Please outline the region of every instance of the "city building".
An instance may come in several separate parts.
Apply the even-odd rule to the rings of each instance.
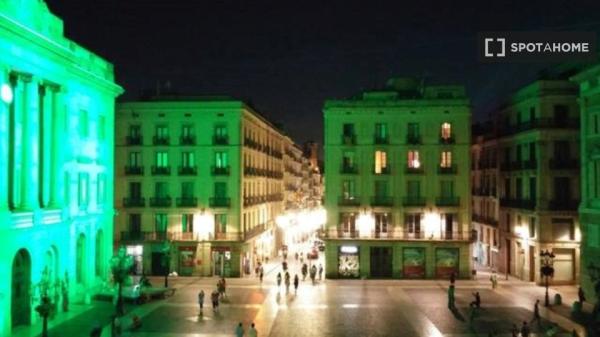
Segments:
[[[576,102],[577,87],[560,72],[550,76],[546,76],[520,89],[501,104],[491,121],[481,125],[480,134],[472,146],[474,168],[473,173],[473,219],[479,233],[474,255],[485,265],[527,281],[546,282],[540,273],[542,251],[552,251],[555,256],[554,263],[555,273],[550,282],[556,284],[573,284],[579,279],[580,238],[577,208],[579,201],[579,109]]]
[[[115,201],[118,212],[116,223],[118,244],[126,246],[129,252],[135,256],[136,272],[160,275],[174,271],[181,275],[216,275],[234,277],[250,274],[259,262],[274,255],[283,246],[282,239],[276,234],[275,219],[284,213],[286,204],[295,200],[286,190],[286,184],[296,184],[295,175],[288,176],[291,169],[300,172],[301,166],[286,152],[296,148],[291,139],[247,104],[227,97],[197,97],[160,96],[144,100],[117,104]],[[170,258],[169,266],[163,262],[166,253]]]
[[[8,336],[20,327],[29,325],[40,319],[34,309],[46,293],[54,304],[60,306],[64,298],[61,287],[67,290],[68,301],[76,303],[88,299],[109,276],[109,260],[112,254],[113,216],[112,198],[114,101],[123,90],[114,82],[113,65],[63,36],[63,21],[51,13],[43,0],[8,0],[0,2],[0,242],[0,336]]]
[[[589,300],[595,300],[591,294],[595,293],[593,281],[590,273],[595,273],[594,277],[600,277],[600,164],[600,88],[598,84],[600,80],[600,66],[596,65],[585,70],[571,78],[580,85],[579,106],[581,113],[581,131],[580,135],[581,145],[580,149],[581,157],[581,202],[579,206],[579,213],[582,239],[581,246],[581,259],[580,263],[581,283]]]
[[[324,105],[325,207],[327,211],[327,222],[323,237],[326,241],[326,275],[331,278],[354,277],[389,278],[449,278],[451,274],[464,278],[469,277],[472,269],[471,256],[470,164],[471,122],[470,103],[462,86],[452,85],[426,85],[410,78],[390,79],[384,89],[364,92],[352,98],[340,100],[327,100]]]

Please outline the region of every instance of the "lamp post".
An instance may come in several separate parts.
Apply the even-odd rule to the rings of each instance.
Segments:
[[[545,277],[545,286],[546,290],[545,295],[545,306],[548,307],[549,305],[549,294],[548,290],[549,286],[549,278],[554,276],[554,269],[553,265],[555,256],[551,251],[547,250],[545,251],[541,251],[540,254],[541,261],[541,265],[540,272],[541,270],[541,275]]]
[[[123,306],[122,291],[122,287],[133,265],[133,257],[127,254],[125,247],[120,247],[116,255],[111,258],[110,262],[111,270],[113,277],[114,281],[118,284],[118,294],[116,306],[116,312],[117,316],[122,316],[124,313]]]
[[[168,277],[170,268],[171,256],[171,245],[170,241],[166,240],[165,240],[163,244],[163,246],[161,250],[162,254],[162,263],[165,270],[164,281],[164,287],[168,289]]]

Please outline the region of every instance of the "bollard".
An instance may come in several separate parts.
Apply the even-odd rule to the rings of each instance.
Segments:
[[[562,298],[560,294],[558,293],[556,293],[554,297],[554,305],[561,305],[562,303]]]

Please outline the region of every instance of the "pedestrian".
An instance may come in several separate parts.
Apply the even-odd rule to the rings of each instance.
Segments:
[[[319,280],[322,280],[323,268],[322,264],[319,264],[319,272],[318,270],[319,276]]]
[[[224,277],[222,277],[220,282],[221,286],[220,291],[221,295],[221,299],[224,299],[226,296],[226,281]]]
[[[296,253],[295,251],[295,260],[298,261],[299,256],[297,251]]]
[[[526,321],[524,321],[521,328],[521,337],[529,337],[530,331],[529,327]]]
[[[310,273],[310,275],[313,285],[315,284],[317,270],[315,265],[314,264],[311,268]]]
[[[200,313],[201,316],[203,313],[203,306],[204,298],[205,294],[203,290],[199,290],[201,291],[198,294],[198,301]]]
[[[211,294],[211,299],[212,303],[213,311],[217,311],[218,310],[219,300],[219,294],[217,290],[214,290]]]
[[[582,304],[586,301],[585,294],[582,288],[580,286],[578,289],[578,297],[580,304]]]
[[[537,324],[540,329],[541,327],[541,317],[539,311],[539,300],[536,300],[534,307],[533,317],[530,323],[532,324],[535,321],[537,321]]]
[[[511,331],[511,336],[514,337],[518,337],[519,333],[519,330],[516,324],[513,323],[513,325]]]
[[[280,287],[282,279],[281,273],[278,273],[277,276],[277,283],[278,287]]]
[[[256,331],[254,322],[252,322],[250,327],[248,331],[248,336],[251,337],[257,337],[257,329]]]
[[[454,285],[451,284],[448,289],[448,308],[451,310],[453,310],[455,306],[454,302],[455,300],[454,295],[455,289]]]
[[[261,265],[259,271],[259,275],[260,283],[262,283],[263,282],[264,270],[262,266]]]
[[[454,272],[452,272],[450,276],[450,281],[451,285],[454,285],[455,283],[456,277]]]
[[[492,289],[496,289],[497,285],[497,275],[495,271],[492,271],[492,274],[490,276],[490,280],[492,284]]]
[[[301,270],[303,276],[303,280],[304,282],[308,273],[308,266],[305,264],[303,264]]]
[[[481,300],[479,292],[472,293],[475,298],[475,300],[470,303],[470,307],[474,307],[479,309],[480,308]]]
[[[287,272],[286,271],[284,279],[286,288],[286,292],[289,292],[290,280],[290,274]]]
[[[238,326],[236,327],[235,332],[236,337],[243,337],[244,333],[244,328],[243,330],[242,322],[239,322]]]
[[[295,294],[296,292],[297,294],[297,291],[299,283],[299,278],[297,274],[295,274],[294,281]]]

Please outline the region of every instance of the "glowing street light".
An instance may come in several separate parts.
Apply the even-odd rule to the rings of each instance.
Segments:
[[[362,237],[369,237],[373,231],[375,226],[375,220],[371,213],[366,211],[366,209],[361,212],[356,221],[359,231],[359,235]]]
[[[4,103],[9,104],[11,104],[13,100],[13,93],[12,89],[9,85],[5,83],[0,86],[0,97]]]

